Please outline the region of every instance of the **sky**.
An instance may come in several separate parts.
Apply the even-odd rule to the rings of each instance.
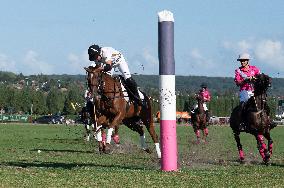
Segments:
[[[0,71],[9,71],[26,75],[37,74],[85,74],[84,67],[89,65],[87,50],[91,44],[95,44],[112,47],[120,51],[125,56],[132,74],[159,75],[158,46],[158,17],[157,13],[163,10],[168,10],[172,12],[174,17],[175,65],[177,75],[188,75],[216,77],[233,77],[235,69],[240,65],[237,61],[239,53],[248,52],[252,57],[250,64],[259,67],[262,72],[274,77],[284,77],[284,0],[204,0],[200,1],[186,0],[74,0],[0,0]]]

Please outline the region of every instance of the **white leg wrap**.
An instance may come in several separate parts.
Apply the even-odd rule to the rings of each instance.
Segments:
[[[94,130],[95,127],[94,124],[91,124],[91,126]]]
[[[109,128],[107,134],[107,138],[106,143],[109,144],[110,144],[111,140],[112,132],[113,132],[113,128]]]
[[[96,135],[97,141],[101,142],[102,140],[102,135],[101,130],[99,130]]]
[[[86,126],[87,131],[88,130],[90,129],[90,128],[88,124]]]
[[[145,134],[142,136],[140,136],[140,140],[141,146],[142,149],[146,149],[147,147],[147,145],[145,141]]]
[[[155,143],[155,146],[158,158],[161,158],[161,154],[160,145],[159,143]]]

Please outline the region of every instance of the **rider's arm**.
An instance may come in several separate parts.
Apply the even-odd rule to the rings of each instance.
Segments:
[[[235,71],[235,79],[234,80],[237,86],[241,86],[248,82],[248,80],[249,82],[251,78],[249,77],[248,77],[244,79],[241,75],[239,71],[241,70],[238,69],[236,70]]]
[[[113,61],[109,60],[105,62],[104,71],[107,72],[111,70],[112,68],[112,62]]]

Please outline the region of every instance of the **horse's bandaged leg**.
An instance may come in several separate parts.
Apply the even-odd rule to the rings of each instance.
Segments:
[[[85,125],[87,130],[91,129],[90,128],[88,124]]]
[[[115,134],[115,136],[114,134],[112,138],[115,144],[119,144],[120,143],[120,139],[118,134]]]
[[[145,141],[145,135],[144,133],[141,137],[140,135],[140,141],[141,147],[142,149],[146,149],[147,147],[147,145]]]
[[[102,133],[100,129],[99,131],[97,131],[96,137],[98,142],[101,142],[102,140]]]
[[[91,126],[94,130],[95,126],[94,123],[93,125],[92,123]]]
[[[195,133],[198,139],[199,137],[200,139],[200,130],[196,130]]]
[[[204,133],[207,137],[208,133],[208,128],[205,128],[204,131]]]
[[[244,160],[244,153],[242,149],[240,149],[239,152],[239,156],[240,160]]]
[[[258,145],[259,151],[259,152],[262,158],[264,159],[265,158],[265,154],[266,144],[264,143],[264,139],[263,135],[258,134],[260,135],[257,136],[259,147]]]
[[[101,135],[102,135],[102,140],[105,144],[106,140],[106,133],[103,131]]]
[[[161,158],[161,154],[160,145],[159,143],[155,143],[155,146],[158,158],[160,159]]]
[[[107,133],[107,137],[106,142],[108,144],[110,144],[111,140],[111,137],[113,132],[113,128],[109,128]]]

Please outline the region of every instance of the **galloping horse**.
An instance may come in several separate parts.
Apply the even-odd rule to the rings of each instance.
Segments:
[[[198,102],[198,108],[194,111],[196,112],[191,114],[192,118],[192,125],[197,138],[197,143],[200,143],[200,130],[204,131],[203,132],[203,139],[205,142],[206,144],[206,137],[208,136],[207,119],[203,104],[204,102],[201,96],[197,95],[196,94],[196,98]]]
[[[95,112],[92,117],[96,120],[97,124],[108,128],[106,146],[99,142],[99,149],[108,154],[110,150],[109,146],[112,133],[114,128],[117,135],[119,125],[123,123],[125,125],[134,131],[138,132],[140,136],[141,146],[145,151],[150,152],[146,144],[144,130],[141,124],[142,122],[144,124],[152,138],[155,144],[157,154],[159,159],[161,156],[161,154],[158,137],[155,131],[154,123],[152,115],[151,104],[149,97],[144,94],[143,105],[140,106],[133,102],[127,101],[125,97],[121,82],[123,82],[121,77],[113,77],[109,75],[104,72],[97,69],[99,67],[86,67],[88,85],[94,95],[95,103]],[[97,118],[93,117],[96,116]]]
[[[240,161],[243,162],[244,158],[244,154],[240,140],[240,132],[246,132],[254,135],[257,141],[257,146],[260,154],[264,162],[268,163],[272,153],[273,141],[270,136],[270,130],[274,128],[276,125],[272,123],[269,117],[269,107],[267,103],[267,96],[266,92],[268,88],[271,84],[272,79],[268,76],[264,74],[259,74],[251,81],[254,86],[254,96],[247,101],[243,113],[240,105],[234,108],[231,114],[230,121],[230,125],[233,131],[234,137],[237,143],[239,154]],[[247,128],[243,130],[239,127],[242,122],[244,122]],[[268,141],[268,149],[264,141],[264,136]]]

